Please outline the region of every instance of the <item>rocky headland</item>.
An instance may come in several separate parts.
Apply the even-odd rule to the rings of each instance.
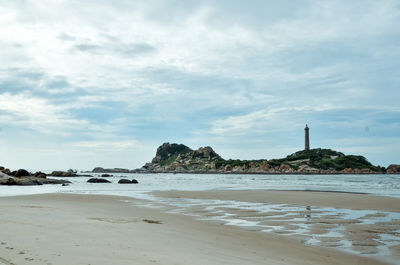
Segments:
[[[183,144],[169,143],[165,143],[157,148],[156,155],[150,163],[146,163],[142,168],[134,170],[134,172],[141,173],[204,173],[243,174],[380,174],[385,173],[400,174],[400,165],[390,165],[387,169],[383,167],[373,165],[364,156],[352,155],[346,155],[340,152],[329,149],[319,149],[304,150],[297,152],[280,159],[240,160],[224,159],[209,146],[193,150]]]

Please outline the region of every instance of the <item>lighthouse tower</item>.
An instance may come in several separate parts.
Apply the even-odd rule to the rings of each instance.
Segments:
[[[309,130],[308,125],[306,125],[305,130],[305,150],[310,150],[309,134]]]

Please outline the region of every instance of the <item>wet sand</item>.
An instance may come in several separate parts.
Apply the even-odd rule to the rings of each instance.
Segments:
[[[340,252],[333,249],[304,245],[298,239],[271,233],[262,233],[243,229],[239,227],[222,225],[217,222],[200,221],[190,216],[166,213],[164,209],[138,207],[147,202],[129,198],[109,196],[56,194],[38,195],[0,198],[0,264],[55,264],[59,265],[82,264],[164,264],[168,265],[177,264],[294,264],[302,265],[329,264],[388,264],[383,261]],[[206,196],[199,193],[164,193],[164,196]],[[229,196],[223,193],[215,192],[205,197]],[[249,195],[244,192],[238,192],[234,195],[241,196],[245,198]]]
[[[219,222],[226,225],[236,225],[248,230],[273,233],[298,239],[305,244],[331,248],[367,257],[374,257],[380,260],[385,260],[395,264],[400,264],[399,256],[400,236],[400,200],[395,198],[348,193],[297,191],[282,191],[253,190],[249,191],[203,191],[199,192],[185,191],[157,192],[153,194],[164,199],[164,205],[180,206],[171,210],[183,214],[192,215],[199,219]]]

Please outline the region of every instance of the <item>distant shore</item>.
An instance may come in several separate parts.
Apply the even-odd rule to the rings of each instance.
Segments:
[[[201,265],[206,264],[258,264],[319,265],[388,264],[385,257],[366,257],[340,252],[334,249],[305,245],[301,237],[289,237],[274,233],[256,232],[233,226],[222,225],[218,222],[200,221],[190,216],[166,213],[169,208],[144,208],[149,202],[126,197],[95,195],[45,194],[41,195],[20,196],[0,198],[0,229],[2,233],[0,241],[0,264],[72,264],[112,264],[187,264]],[[399,211],[400,199],[351,194],[307,192],[231,191],[223,192],[215,191],[211,192],[171,192],[156,194],[168,198],[229,199],[233,200],[275,203],[294,203],[308,205],[324,205],[338,207],[346,206],[364,209]],[[398,244],[390,248],[391,254],[388,261],[400,257],[400,249]],[[364,241],[371,241],[376,232],[363,235]],[[248,216],[250,212],[240,211],[235,214]],[[320,234],[324,228],[320,226],[314,233]]]

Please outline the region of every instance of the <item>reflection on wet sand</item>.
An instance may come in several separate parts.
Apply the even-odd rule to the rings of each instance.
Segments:
[[[216,221],[226,225],[240,226],[246,229],[263,232],[270,232],[283,235],[288,235],[297,238],[306,244],[335,248],[361,255],[373,255],[394,257],[399,256],[400,234],[400,213],[369,210],[362,210],[340,209],[307,205],[274,204],[243,202],[223,200],[213,200],[170,198],[158,198],[155,201],[142,206],[163,206],[168,212],[195,216],[199,219]]]

